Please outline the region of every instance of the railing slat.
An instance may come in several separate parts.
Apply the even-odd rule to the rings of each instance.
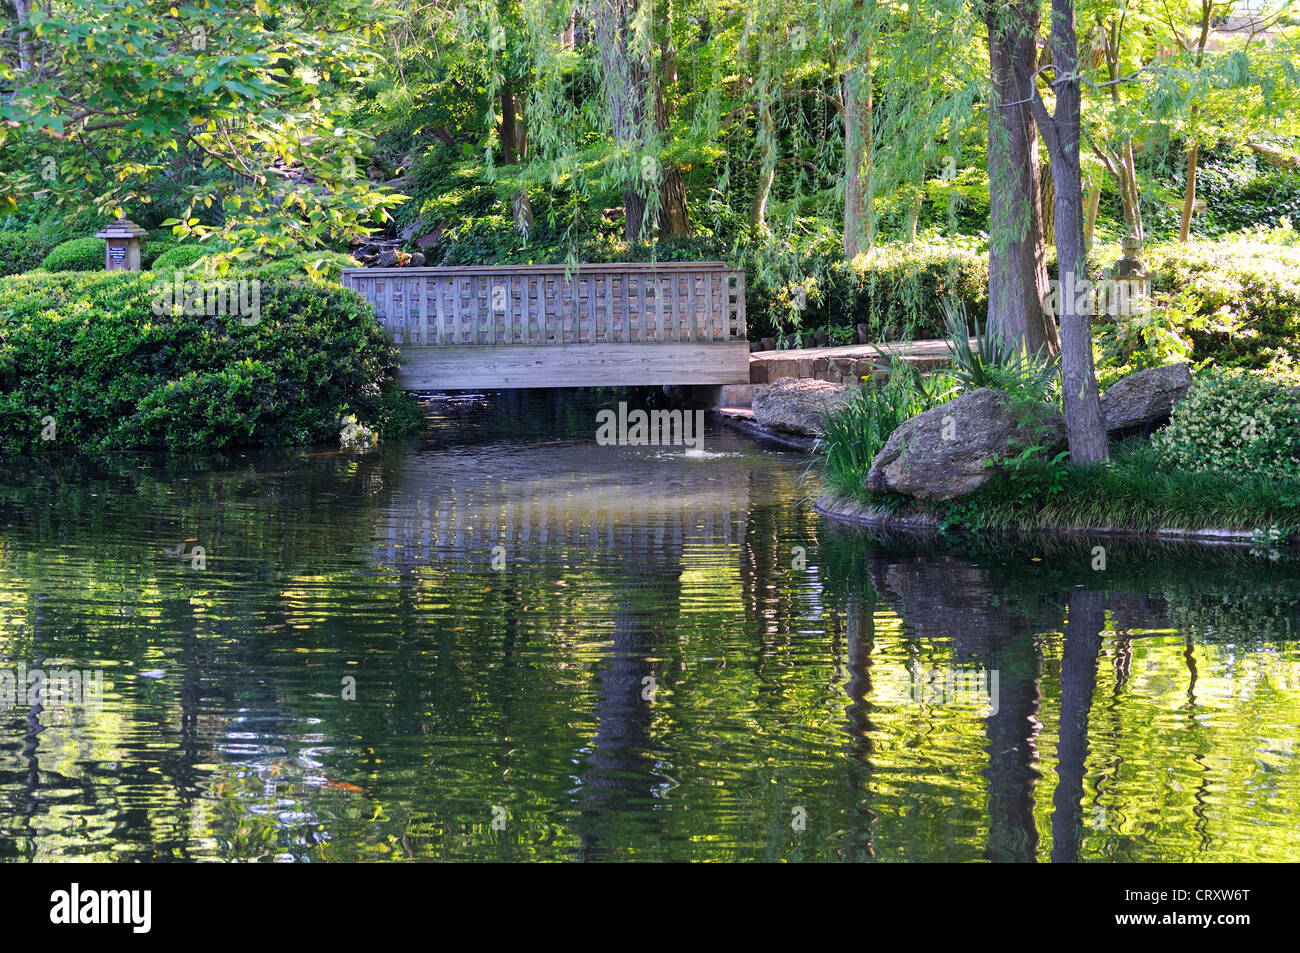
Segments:
[[[743,270],[707,263],[603,264],[567,269],[563,266],[486,266],[372,269],[344,269],[343,281],[373,307],[386,333],[396,344],[408,346],[521,345],[560,345],[576,343],[660,343],[744,341],[746,333],[745,285]]]

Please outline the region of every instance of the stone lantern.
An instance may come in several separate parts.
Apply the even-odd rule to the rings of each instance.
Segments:
[[[139,271],[141,267],[140,258],[141,238],[148,234],[147,230],[121,216],[118,220],[97,233],[94,237],[106,239],[105,267],[107,271]]]
[[[1139,314],[1148,310],[1151,281],[1151,275],[1140,257],[1142,244],[1136,233],[1130,233],[1123,241],[1123,255],[1108,271],[1107,277],[1111,280],[1106,296],[1108,306],[1106,310],[1113,316]]]

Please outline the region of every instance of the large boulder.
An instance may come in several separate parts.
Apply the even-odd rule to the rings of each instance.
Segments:
[[[1124,378],[1109,387],[1101,397],[1101,411],[1106,430],[1112,433],[1162,423],[1168,420],[1174,406],[1188,391],[1192,382],[1189,364],[1177,364],[1139,371]]]
[[[755,420],[761,426],[770,430],[794,434],[812,436],[821,431],[825,411],[839,409],[848,398],[847,386],[814,379],[783,378],[760,389],[753,397],[751,405]]]
[[[994,472],[985,462],[1017,455],[1031,444],[1054,448],[1065,439],[1065,421],[1059,410],[1046,403],[1031,405],[1027,412],[1019,412],[1006,393],[982,387],[908,420],[898,427],[872,462],[866,480],[866,489],[877,493],[893,491],[922,499],[946,500],[965,495],[982,485]]]

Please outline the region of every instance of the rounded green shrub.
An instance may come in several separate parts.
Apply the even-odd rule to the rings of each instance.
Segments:
[[[0,275],[17,274],[38,268],[52,246],[49,242],[42,241],[43,235],[36,229],[20,229],[8,231],[0,231]]]
[[[190,243],[175,245],[158,256],[151,265],[151,270],[156,272],[169,271],[187,268],[206,256],[215,253],[218,249],[214,246],[209,244]]]
[[[68,240],[57,245],[47,254],[41,266],[44,270],[52,272],[76,272],[103,271],[105,266],[105,253],[106,243],[104,239],[87,237]]]
[[[267,262],[256,267],[256,274],[265,280],[280,278],[295,280],[317,280],[337,283],[341,277],[342,268],[358,267],[359,263],[349,255],[328,251],[313,251]]]
[[[1300,398],[1295,391],[1246,372],[1211,369],[1198,374],[1189,393],[1174,408],[1169,425],[1152,438],[1152,445],[1164,465],[1186,470],[1280,479],[1300,478]]]
[[[178,246],[178,240],[168,231],[152,234],[143,240],[141,248],[141,269],[150,270],[158,258]]]
[[[408,430],[420,421],[413,400],[396,389],[397,354],[363,298],[340,287],[302,281],[264,280],[249,272],[196,281],[254,282],[235,313],[167,299],[174,290],[155,273],[54,274],[39,272],[0,279],[0,453],[60,446],[94,454],[122,450],[161,450],[210,453],[242,448],[337,444],[346,417],[387,437]],[[57,443],[41,441],[42,421],[49,416],[57,425]],[[245,300],[254,302],[252,314],[242,313]]]

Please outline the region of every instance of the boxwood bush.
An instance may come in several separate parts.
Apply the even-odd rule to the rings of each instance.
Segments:
[[[389,436],[414,428],[420,420],[415,401],[396,390],[397,353],[385,338],[368,305],[354,292],[323,284],[272,279],[260,283],[258,320],[245,325],[238,315],[187,315],[158,304],[158,275],[149,273],[37,273],[0,279],[0,451],[9,453],[65,446],[92,453],[130,449],[154,449],[202,453],[240,448],[338,443],[343,420],[353,414],[358,424]],[[52,421],[55,440],[41,439]]]
[[[38,268],[54,244],[43,240],[43,234],[35,229],[0,230],[0,275],[17,274]]]
[[[168,231],[162,231],[151,234],[143,240],[141,248],[141,268],[147,270],[151,268],[158,258],[178,246],[178,240]]]
[[[177,244],[160,254],[152,263],[151,270],[155,272],[171,271],[187,268],[199,260],[219,250],[217,246],[210,243],[195,243]]]
[[[104,271],[106,240],[92,237],[70,239],[57,245],[45,257],[41,266],[44,270],[52,272],[75,272]]]

